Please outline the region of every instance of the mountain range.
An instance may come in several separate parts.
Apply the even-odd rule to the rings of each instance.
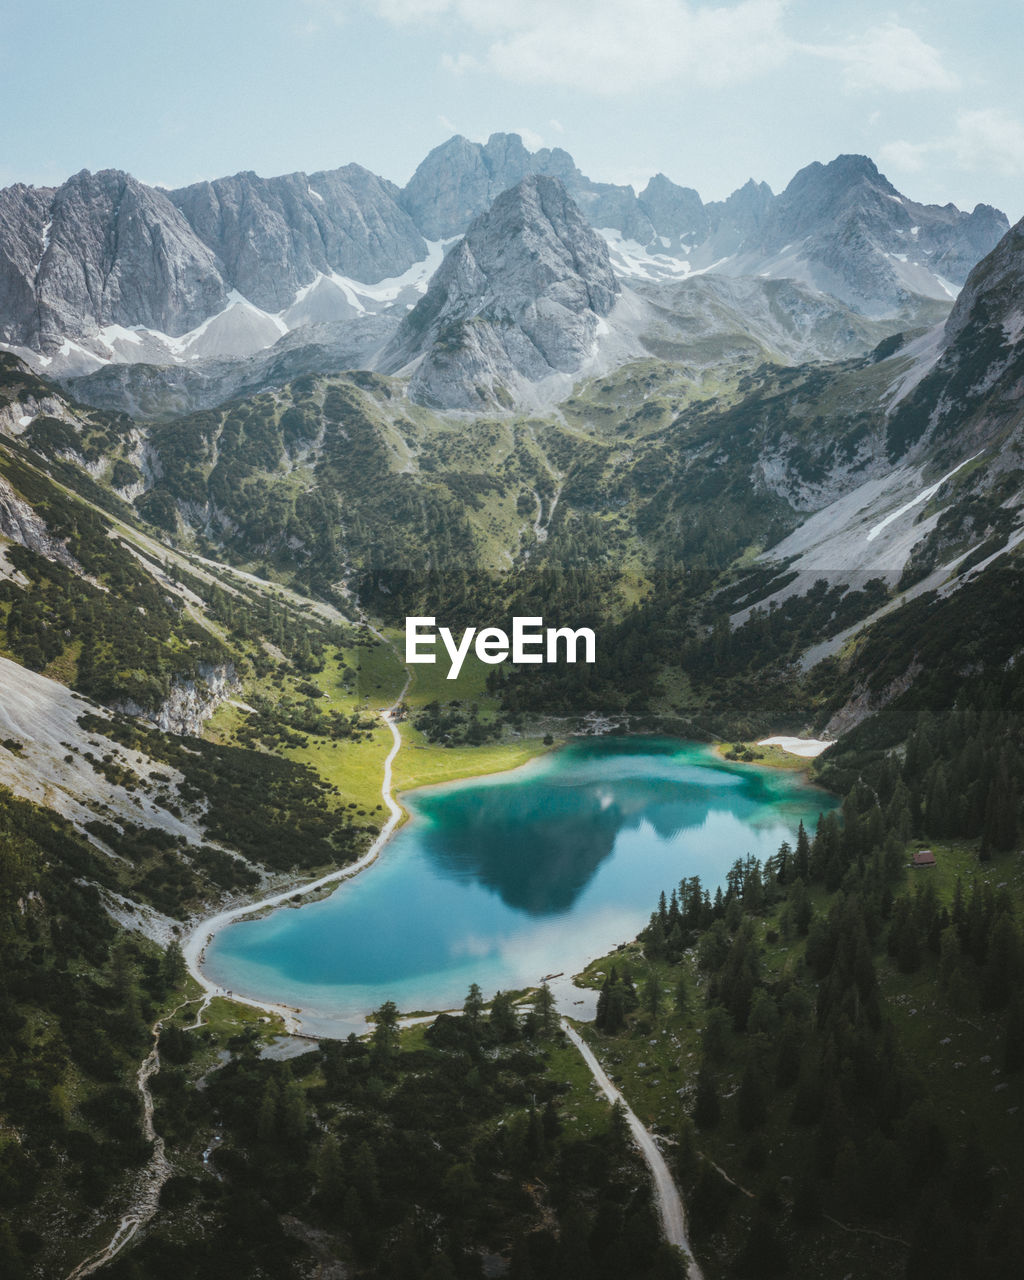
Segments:
[[[972,267],[1007,231],[1006,216],[982,204],[969,213],[947,206],[924,206],[899,194],[866,157],[848,156],[802,169],[780,195],[751,181],[726,200],[705,204],[696,192],[657,174],[638,196],[630,187],[593,182],[559,149],[530,153],[516,134],[495,134],[483,145],[456,136],[429,154],[403,189],[358,166],[265,179],[250,172],[174,190],[154,189],[119,171],[80,172],[58,188],[9,187],[0,193],[0,340],[41,372],[66,380],[99,373],[94,382],[76,383],[77,396],[137,410],[154,400],[157,381],[167,387],[167,406],[200,405],[275,377],[274,366],[323,372],[351,365],[391,367],[397,351],[394,331],[434,278],[445,252],[503,193],[531,177],[557,180],[578,208],[582,222],[602,234],[619,284],[690,323],[707,312],[706,280],[743,279],[748,297],[759,282],[783,280],[804,291],[801,306],[851,315],[846,352],[870,348],[859,320],[892,331],[941,319]],[[627,322],[626,352],[656,340],[642,309]],[[473,403],[474,387],[444,398],[449,408]],[[122,363],[161,368],[164,374],[118,374]],[[813,347],[819,324],[805,323],[804,348]],[[737,315],[730,332],[743,340],[752,336]],[[256,357],[258,367],[220,369],[225,361],[241,364]],[[798,355],[837,355],[833,344]],[[517,394],[534,378],[518,373]],[[772,349],[769,355],[792,359],[792,351]],[[534,371],[547,378],[545,360]]]

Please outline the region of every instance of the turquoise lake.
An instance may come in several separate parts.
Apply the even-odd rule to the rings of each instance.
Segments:
[[[402,797],[412,816],[373,864],[325,899],[225,927],[208,947],[205,970],[212,980],[241,994],[302,1008],[303,1024],[314,1033],[362,1026],[365,1013],[392,998],[404,1012],[460,1006],[472,981],[486,992],[533,985],[548,974],[577,972],[590,959],[635,936],[657,905],[658,895],[695,874],[713,893],[736,858],[771,856],[783,840],[793,841],[801,818],[812,833],[819,814],[834,805],[831,795],[808,785],[800,774],[722,763],[704,746],[665,738],[581,741],[511,772],[411,792]]]

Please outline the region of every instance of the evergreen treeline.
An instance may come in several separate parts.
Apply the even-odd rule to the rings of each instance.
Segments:
[[[732,1259],[721,1274],[773,1277],[819,1254],[832,1223],[890,1234],[905,1245],[877,1274],[982,1278],[1014,1275],[1024,1240],[1014,1201],[1020,1189],[1020,1168],[998,1168],[980,1146],[970,1121],[951,1118],[929,1095],[919,1062],[881,992],[900,977],[926,971],[934,996],[954,1019],[987,1015],[994,1030],[994,1059],[1006,1074],[1024,1070],[1024,939],[1012,894],[979,875],[944,905],[927,877],[904,892],[907,856],[892,827],[910,819],[909,801],[896,784],[885,811],[864,784],[846,799],[843,825],[831,813],[820,820],[813,840],[801,825],[795,847],[785,844],[763,865],[751,858],[736,862],[714,897],[693,877],[663,895],[641,938],[652,975],[638,990],[629,968],[613,967],[599,997],[597,1026],[606,1036],[645,1035],[667,1016],[696,1017],[702,1027],[700,1059],[686,1069],[692,1084],[677,1120],[677,1168],[689,1207],[699,1255]],[[715,1162],[725,1160],[736,1179],[759,1188],[751,1202],[723,1177]],[[998,1094],[975,1105],[998,1108]]]
[[[150,1046],[149,1026],[168,994],[180,985],[185,970],[178,948],[167,951],[123,934],[104,910],[94,881],[110,881],[110,872],[99,855],[52,815],[0,789],[0,1118],[0,1275],[20,1280],[42,1265],[44,1275],[52,1272],[52,1211],[59,1204],[71,1238],[107,1200],[125,1172],[142,1164],[151,1153],[141,1131],[141,1107],[134,1077]]]
[[[400,1050],[393,1002],[379,1008],[370,1040],[331,1041],[286,1064],[261,1059],[244,1035],[234,1042],[233,1061],[209,1076],[201,1094],[189,1087],[190,1033],[179,1033],[174,1042],[177,1063],[157,1077],[157,1124],[179,1142],[214,1128],[223,1136],[212,1157],[216,1178],[174,1177],[163,1193],[168,1210],[143,1242],[108,1268],[113,1280],[290,1276],[306,1275],[314,1257],[343,1259],[348,1274],[394,1280],[443,1280],[484,1277],[484,1256],[511,1253],[509,1277],[681,1280],[686,1271],[677,1253],[661,1244],[648,1180],[621,1113],[587,1137],[574,1136],[564,1114],[566,1089],[548,1069],[548,1053],[561,1040],[550,994],[545,987],[525,1012],[502,993],[485,1012],[479,988],[473,986],[461,1018],[440,1015],[426,1031],[418,1048]]]

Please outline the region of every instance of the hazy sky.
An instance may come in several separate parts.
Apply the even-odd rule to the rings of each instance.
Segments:
[[[564,146],[592,178],[643,185],[658,170],[710,199],[723,197],[752,176],[780,191],[800,166],[844,152],[868,153],[902,192],[922,201],[997,204],[1015,221],[1024,213],[1024,94],[1021,90],[1024,8],[1020,0],[930,0],[892,4],[825,0],[297,0],[93,0],[0,0],[4,52],[0,94],[5,128],[0,183],[55,184],[81,168],[125,168],[146,181],[173,186],[252,168],[263,175],[334,167],[354,160],[402,185],[428,150],[455,132],[483,140],[493,131],[519,131],[530,146]]]

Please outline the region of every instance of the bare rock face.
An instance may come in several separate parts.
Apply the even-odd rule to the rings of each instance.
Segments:
[[[1008,344],[1019,343],[1024,332],[1024,218],[1000,240],[997,245],[971,272],[946,323],[945,334],[947,343],[952,343],[972,324],[978,327],[1000,325]]]
[[[239,684],[233,664],[200,663],[195,680],[176,679],[172,684],[168,696],[159,708],[152,710],[133,702],[125,701],[114,705],[114,709],[123,713],[146,719],[162,731],[184,736],[201,736],[204,722],[212,716],[219,705],[237,691]]]
[[[36,307],[36,281],[48,243],[48,232],[44,235],[55,193],[53,189],[17,185],[0,190],[0,337],[4,342],[28,345],[38,339],[38,327],[34,315]]]
[[[407,214],[397,205],[398,188],[356,164],[310,175],[298,173],[263,180],[251,171],[170,192],[170,197],[204,245],[218,258],[228,285],[259,307],[275,313],[292,303],[299,288],[310,283],[318,273],[336,273],[370,284],[400,274],[427,255],[427,245]]]
[[[660,172],[650,180],[638,199],[639,205],[656,234],[672,243],[688,240],[699,244],[706,238],[710,230],[708,213],[698,193],[692,189],[679,186]]]
[[[57,350],[65,340],[86,337],[107,325],[146,325],[176,336],[192,328],[225,304],[225,287],[212,252],[196,238],[184,218],[164,194],[119,171],[109,170],[94,174],[82,170],[56,190],[13,187],[0,192],[0,335],[3,341],[45,352]]]
[[[456,136],[429,153],[403,191],[358,165],[264,179],[250,172],[169,191],[151,188],[118,171],[81,172],[56,189],[17,185],[0,191],[0,340],[50,378],[85,379],[99,370],[98,394],[115,394],[123,379],[108,369],[122,363],[189,369],[245,362],[272,349],[283,334],[351,323],[354,335],[369,311],[399,324],[438,259],[436,241],[461,236],[508,191],[528,179],[558,180],[586,223],[605,234],[619,275],[633,283],[684,279],[704,271],[717,276],[794,281],[872,320],[885,319],[905,328],[942,320],[974,264],[994,247],[1008,227],[1004,215],[986,205],[965,213],[952,206],[920,205],[900,194],[865,156],[844,156],[802,169],[779,196],[763,183],[749,182],[726,200],[704,204],[697,192],[657,174],[638,197],[631,186],[594,182],[559,148],[530,151],[517,134],[494,133],[484,145]],[[504,339],[478,328],[461,332],[458,360],[465,366],[474,351],[485,401],[502,381],[500,347],[525,377],[570,363],[563,312],[568,303],[552,295]],[[170,376],[200,402],[210,403],[218,386],[251,386],[249,367],[226,376],[210,367],[210,377]],[[339,343],[309,336],[300,343],[321,372],[330,369]],[[425,362],[416,393],[445,404],[450,396],[430,383],[437,363]],[[124,378],[126,396],[116,407],[138,402],[135,375]],[[344,360],[363,359],[363,347],[344,336]]]
[[[517,134],[498,134],[491,136],[486,144],[473,143],[459,134],[429,152],[399,196],[403,206],[429,240],[443,239],[463,234],[472,220],[490,207],[496,197],[531,174],[544,171],[545,164],[554,156],[553,167],[564,181],[570,171],[576,173],[572,158],[563,151],[530,153]]]
[[[427,256],[427,244],[397,202],[398,188],[354,164],[335,171],[261,179],[251,172],[166,193],[118,171],[80,172],[57,189],[14,186],[0,191],[0,341],[52,358],[69,340],[106,359],[110,345],[95,340],[105,326],[141,327],[177,338],[225,310],[232,290],[271,313],[283,310],[320,274],[336,273],[369,283],[400,274]],[[146,359],[146,343],[138,339],[122,354],[131,359]],[[267,346],[281,331],[267,320],[268,330]],[[67,348],[58,364],[66,364]]]
[[[499,197],[489,211],[477,218],[437,271],[425,296],[403,322],[381,359],[380,368],[394,372],[418,361],[410,386],[411,396],[434,407],[473,409],[489,404],[510,406],[523,383],[537,383],[554,373],[576,373],[593,351],[601,317],[608,315],[619,291],[604,241],[591,230],[559,180],[533,175]]]
[[[866,156],[841,155],[829,164],[814,163],[799,172],[773,203],[764,222],[758,250],[765,257],[795,252],[809,282],[867,314],[891,314],[915,294],[950,300],[976,261],[997,243],[1009,226],[1003,213],[982,205],[969,214],[950,206],[921,205],[900,194]]]
[[[1024,218],[1003,237],[998,246],[973,268],[945,324],[940,356],[889,416],[887,440],[891,457],[898,457],[921,442],[946,443],[946,447],[959,451],[958,457],[990,447],[997,442],[1003,468],[1019,467],[1024,457],[1024,435],[1020,412],[1021,389],[1024,384]]]
[[[848,702],[832,715],[822,734],[829,739],[840,737],[859,725],[907,691],[923,668],[915,661],[910,664],[905,672],[880,690],[872,691],[863,684],[858,685]]]
[[[776,198],[768,183],[749,180],[723,201],[710,202],[706,207],[709,228],[713,241],[713,252],[720,255],[732,254],[745,248],[760,244],[767,221]]]
[[[464,233],[472,219],[488,209],[499,195],[533,174],[559,179],[579,206],[590,226],[616,228],[629,238],[647,244],[654,232],[631,187],[593,182],[582,174],[569,154],[561,148],[528,151],[518,134],[495,133],[482,145],[457,135],[435,149],[422,162],[400,196],[402,205],[429,239],[446,238]]]
[[[74,572],[84,576],[84,571],[62,542],[52,535],[42,519],[15,491],[4,478],[0,475],[0,536],[40,554]]]
[[[781,194],[775,195],[767,184],[750,181],[725,200],[704,204],[698,193],[657,174],[638,197],[631,187],[597,183],[583,175],[565,151],[544,149],[531,154],[516,134],[495,134],[483,145],[456,136],[429,154],[399,197],[424,234],[434,237],[457,235],[505,189],[532,174],[559,177],[591,226],[614,232],[654,253],[684,258],[692,267],[722,274],[794,279],[833,296],[869,316],[911,314],[926,299],[948,305],[974,264],[994,247],[1009,225],[1003,213],[984,205],[967,214],[952,206],[921,205],[900,194],[865,156],[841,155],[828,164],[814,163],[799,171]]]

